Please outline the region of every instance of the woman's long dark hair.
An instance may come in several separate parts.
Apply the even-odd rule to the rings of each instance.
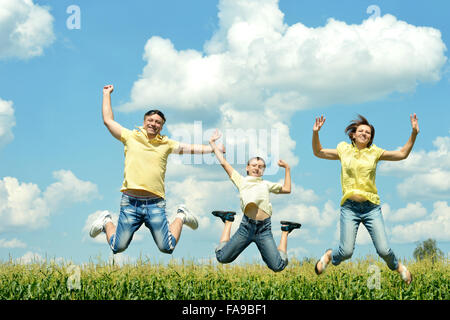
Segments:
[[[369,148],[372,144],[374,139],[375,133],[375,128],[370,124],[366,118],[361,115],[358,114],[358,119],[352,120],[350,124],[346,127],[345,132],[349,137],[352,142],[354,142],[353,134],[356,132],[358,126],[362,125],[366,125],[370,127],[371,129],[371,137],[367,146]]]

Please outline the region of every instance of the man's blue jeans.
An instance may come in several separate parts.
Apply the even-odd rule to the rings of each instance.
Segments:
[[[255,242],[262,256],[263,260],[271,270],[276,272],[281,271],[287,266],[288,262],[287,254],[283,251],[279,251],[275,243],[271,229],[271,220],[270,218],[260,221],[251,219],[244,215],[243,216],[240,226],[236,232],[228,242],[221,242],[216,249],[216,254],[217,260],[221,263],[229,263],[235,260],[239,255],[250,243]]]
[[[363,223],[370,235],[375,246],[377,252],[380,257],[384,259],[390,269],[395,271],[398,267],[398,260],[388,244],[383,217],[382,216],[381,207],[369,201],[362,202],[358,202],[347,199],[341,207],[340,222],[340,243],[337,249],[332,250],[332,265],[338,265],[343,261],[350,258],[353,254],[357,232],[360,223]]]
[[[163,198],[142,199],[133,197],[126,194],[122,194],[119,219],[115,234],[110,237],[110,246],[114,254],[124,251],[129,246],[134,234],[141,226],[144,222],[146,227],[150,229],[153,238],[159,250],[164,253],[172,253],[176,245],[176,240],[170,232],[165,210],[166,202]]]

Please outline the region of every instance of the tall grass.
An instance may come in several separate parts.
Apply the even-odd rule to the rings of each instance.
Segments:
[[[119,266],[106,263],[91,263],[74,267],[69,264],[37,263],[22,265],[12,261],[0,263],[0,299],[58,299],[84,299],[93,300],[126,299],[177,300],[192,299],[258,300],[349,299],[450,299],[450,268],[447,259],[434,262],[427,260],[406,263],[415,278],[410,286],[405,284],[397,273],[389,270],[383,262],[369,257],[365,259],[347,262],[336,267],[330,266],[323,275],[317,276],[314,272],[314,261],[303,261],[291,260],[287,268],[279,273],[272,272],[265,266],[257,264],[236,265],[197,264],[193,262],[171,263],[165,265],[139,261],[138,263]],[[375,288],[368,283],[369,278],[379,277],[379,287]],[[75,289],[67,283],[78,284]],[[74,277],[78,277],[78,283],[73,282]],[[379,273],[371,273],[374,267]]]

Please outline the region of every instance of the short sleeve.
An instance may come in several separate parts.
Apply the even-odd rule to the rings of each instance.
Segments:
[[[380,158],[383,153],[384,153],[385,149],[380,148],[375,145],[373,145],[372,144],[371,149],[373,149],[372,153],[373,151],[375,156],[376,161],[379,161]]]
[[[132,131],[126,128],[122,128],[121,133],[121,138],[120,140],[125,144],[132,133]]]
[[[276,193],[276,194],[280,192],[282,188],[282,185],[279,183],[274,183],[269,181],[265,181],[268,187],[268,191],[272,193]]]
[[[349,144],[343,141],[339,143],[336,148],[339,158],[341,158],[342,153],[344,152],[348,145]]]
[[[230,179],[235,185],[238,189],[239,191],[242,185],[242,182],[244,178],[235,170],[233,168],[232,175],[231,173]]]
[[[170,150],[171,153],[175,150],[179,149],[180,143],[180,142],[170,139],[168,139],[168,143]]]

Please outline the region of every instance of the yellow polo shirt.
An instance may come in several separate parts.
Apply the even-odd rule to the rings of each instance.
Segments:
[[[269,200],[269,192],[275,193],[279,193],[281,191],[282,185],[278,183],[269,182],[264,180],[260,177],[247,176],[245,177],[242,176],[234,169],[230,178],[235,185],[238,189],[240,193],[241,207],[242,212],[245,213],[246,206],[250,203],[254,203],[262,210],[270,216],[272,215],[272,206]]]
[[[166,136],[159,135],[153,139],[149,140],[147,134],[142,127],[139,127],[132,131],[126,128],[122,128],[121,139],[124,145],[125,162],[124,169],[124,178],[121,190],[134,189],[149,191],[163,198],[165,197],[165,191],[164,182],[166,169],[167,159],[170,153],[179,147],[179,142],[170,139]]]
[[[368,200],[375,204],[380,204],[380,199],[377,193],[377,189],[375,184],[376,168],[379,159],[385,150],[378,147],[373,144],[368,148],[360,150],[353,144],[342,142],[337,145],[337,151],[341,164],[341,181],[343,196],[341,200],[341,205],[350,197],[354,195],[362,196]]]

